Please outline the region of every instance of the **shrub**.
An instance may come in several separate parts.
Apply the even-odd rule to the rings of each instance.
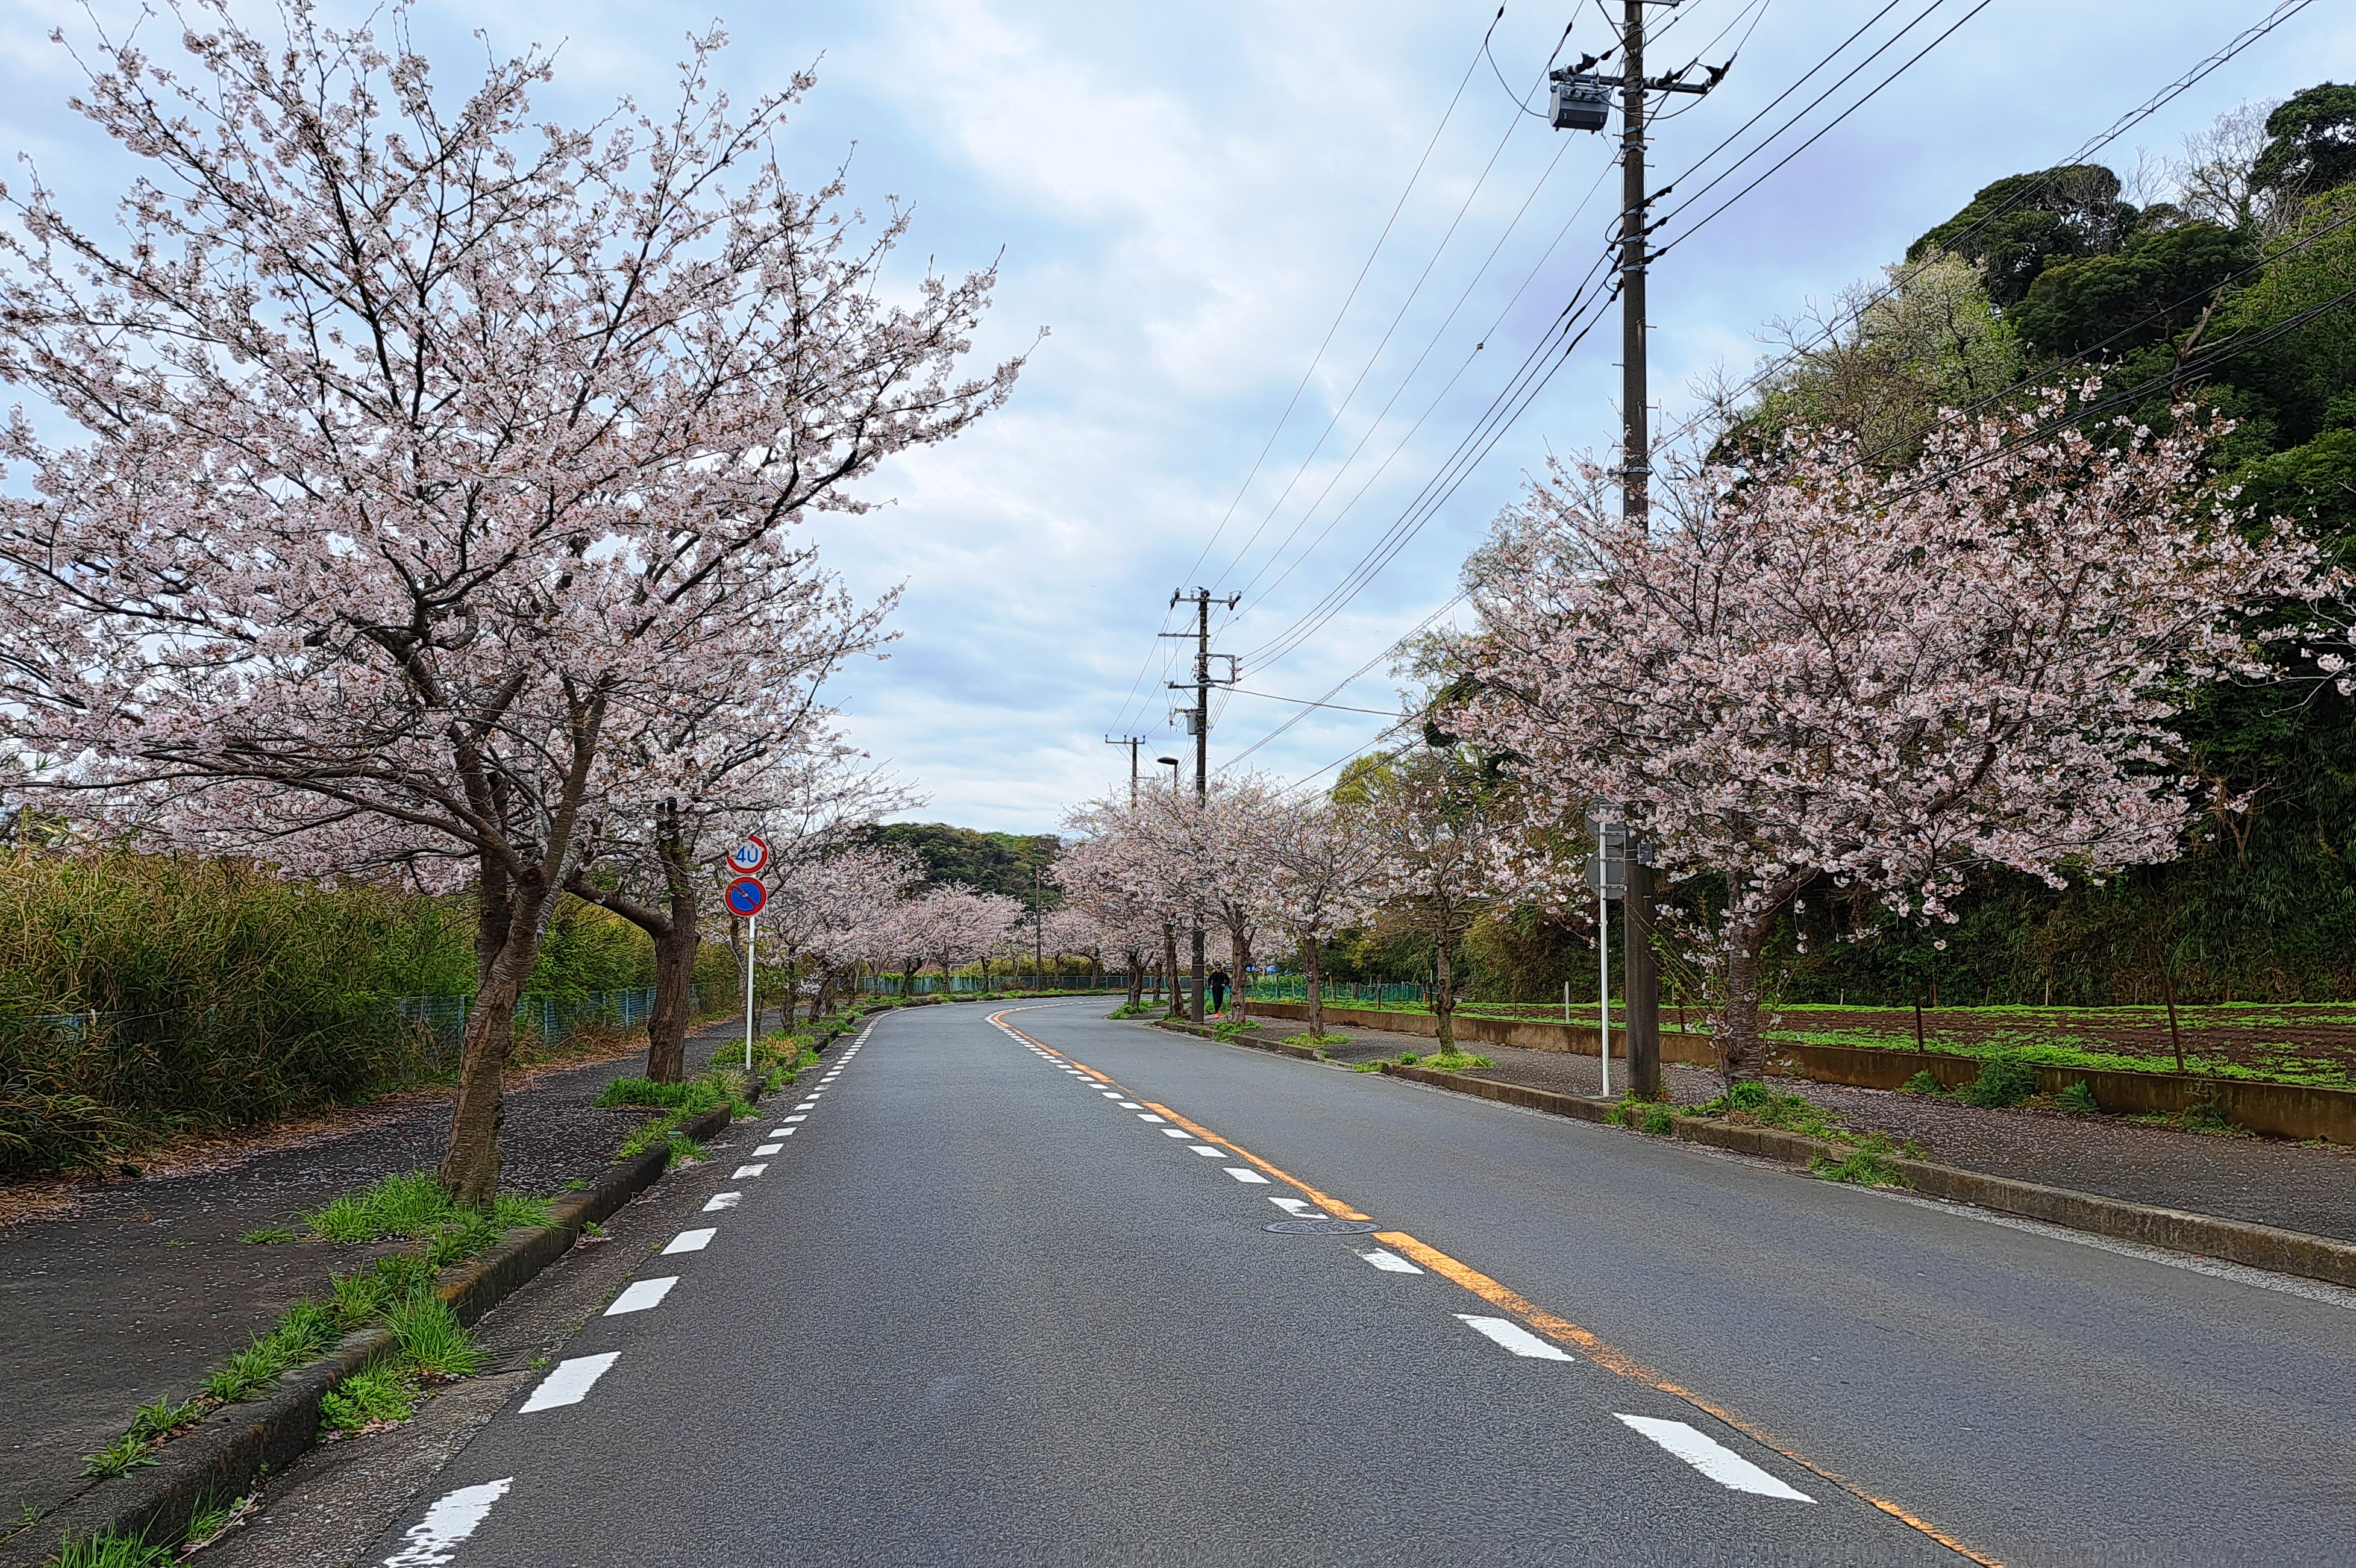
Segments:
[[[1927,1069],[1917,1071],[1899,1087],[1902,1092],[1929,1095],[1945,1095],[1948,1091],[1943,1080]]]
[[[1650,1102],[1642,1108],[1641,1130],[1645,1133],[1657,1136],[1667,1136],[1674,1131],[1673,1112],[1668,1106]]]
[[[1982,1108],[1999,1108],[2016,1105],[2038,1092],[2039,1084],[2035,1068],[2015,1058],[2002,1055],[1985,1058],[1976,1080],[1958,1092],[1964,1102]]]
[[[1415,1053],[1403,1051],[1398,1059],[1401,1065],[1409,1066],[1419,1065],[1419,1055]]]
[[[2081,1079],[2066,1086],[2055,1098],[2056,1108],[2072,1115],[2097,1113],[2100,1110],[2099,1104],[2087,1081]]]
[[[1157,1004],[1141,1001],[1134,1003],[1124,1003],[1107,1016],[1117,1019],[1149,1015],[1157,1010]]]

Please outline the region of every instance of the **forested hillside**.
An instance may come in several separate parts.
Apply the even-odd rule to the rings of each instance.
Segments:
[[[1038,893],[1050,907],[1061,902],[1061,891],[1042,875],[1060,852],[1060,840],[1052,834],[1028,836],[980,831],[941,823],[890,823],[870,831],[873,843],[909,851],[923,863],[928,881],[936,886],[961,885],[980,892],[1001,894],[1028,901],[1034,896],[1034,875],[1039,875]]]

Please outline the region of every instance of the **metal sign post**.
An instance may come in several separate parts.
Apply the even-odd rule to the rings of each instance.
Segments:
[[[724,900],[731,911],[748,921],[745,957],[745,1026],[744,1071],[751,1073],[755,1025],[755,989],[757,952],[757,915],[766,903],[766,887],[755,875],[744,875],[731,882],[724,892]],[[767,845],[757,837],[753,837],[728,855],[732,868],[756,870],[766,864]]]
[[[1599,801],[1586,812],[1586,827],[1598,846],[1586,865],[1586,881],[1598,898],[1599,988],[1599,1041],[1602,1095],[1608,1099],[1612,1096],[1610,1005],[1610,903],[1626,897],[1628,883],[1627,832],[1617,806]]]

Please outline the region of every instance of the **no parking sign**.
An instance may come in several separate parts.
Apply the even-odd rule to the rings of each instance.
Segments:
[[[733,881],[725,890],[724,898],[727,905],[735,915],[748,918],[756,915],[766,904],[766,887],[756,877],[744,876]]]

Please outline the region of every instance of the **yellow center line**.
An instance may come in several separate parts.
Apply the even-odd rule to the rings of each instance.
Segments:
[[[1578,1347],[1600,1368],[1683,1402],[1984,1568],[2003,1568],[1998,1560],[1984,1554],[1897,1504],[1871,1493],[1843,1476],[1818,1465],[1740,1415],[1666,1379],[1660,1371],[1615,1348],[1587,1329],[1535,1305],[1499,1282],[1405,1231],[1376,1231],[1373,1236],[1430,1271],[1522,1319],[1547,1337]],[[1109,1087],[1119,1089],[1200,1139],[1225,1149],[1306,1195],[1314,1204],[1338,1218],[1370,1222],[1372,1218],[1162,1103],[1147,1101],[1107,1075],[1038,1041],[1006,1023],[1002,1012],[989,1020],[1009,1034],[1055,1056]]]

